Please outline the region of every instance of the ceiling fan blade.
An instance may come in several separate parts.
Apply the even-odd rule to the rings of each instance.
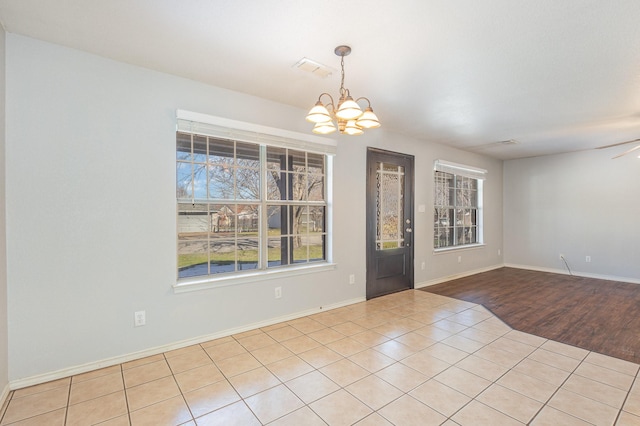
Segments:
[[[615,159],[626,155],[630,153],[639,149],[640,149],[640,144],[638,144],[638,145],[628,150],[623,153],[616,156],[612,157],[612,159]]]
[[[612,144],[598,147],[595,149],[602,149],[619,146],[636,142],[640,142],[640,139],[636,139],[628,141]]]

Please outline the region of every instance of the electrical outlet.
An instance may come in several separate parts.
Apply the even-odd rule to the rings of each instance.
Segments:
[[[355,276],[354,274],[350,274],[349,277],[349,284],[355,284]]]
[[[501,256],[501,249],[498,249],[498,256]]]
[[[591,256],[586,256],[585,261],[586,263],[590,263],[591,261]]]
[[[563,254],[559,254],[559,258],[560,260],[564,260],[564,255]]]
[[[425,270],[426,266],[426,262],[424,261],[422,262],[421,263],[421,270]]]
[[[462,256],[458,256],[458,263],[461,263],[462,261]]]
[[[278,299],[282,297],[282,288],[280,287],[276,287],[275,290],[275,298]]]
[[[135,327],[144,326],[146,323],[146,311],[137,311],[135,312],[134,313],[134,325]]]

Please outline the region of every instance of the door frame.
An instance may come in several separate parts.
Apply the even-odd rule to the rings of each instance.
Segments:
[[[367,147],[366,208],[366,296],[367,300],[382,295],[414,288],[414,248],[415,232],[404,233],[405,243],[404,251],[405,255],[404,267],[405,271],[404,275],[408,281],[407,286],[383,293],[375,292],[374,282],[376,275],[376,215],[374,202],[376,198],[375,185],[371,180],[375,174],[375,162],[387,159],[391,163],[395,160],[409,163],[409,167],[405,167],[404,204],[403,208],[404,212],[403,224],[406,219],[410,220],[409,228],[415,229],[414,214],[414,201],[415,193],[414,180],[415,156],[371,147]]]

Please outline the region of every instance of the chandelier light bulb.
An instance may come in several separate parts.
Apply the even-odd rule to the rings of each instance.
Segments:
[[[347,97],[339,106],[336,116],[339,118],[347,120],[355,119],[361,116],[363,113],[359,105],[355,102],[351,96],[347,96]]]
[[[371,107],[367,107],[362,115],[357,119],[356,123],[359,127],[367,129],[376,128],[381,127],[378,119]]]
[[[328,120],[328,121],[316,123],[312,131],[317,134],[327,134],[335,132],[337,130],[335,126],[331,120]]]
[[[327,109],[319,99],[318,101],[312,109],[311,109],[306,117],[306,120],[315,123],[319,123],[329,121],[331,120],[331,115]]]
[[[344,130],[344,133],[352,136],[361,135],[364,133],[362,129],[363,128],[358,127],[356,123],[356,120],[348,120]]]

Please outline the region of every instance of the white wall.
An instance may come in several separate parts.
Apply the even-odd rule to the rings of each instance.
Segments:
[[[365,296],[365,169],[367,145],[416,155],[416,205],[426,204],[427,213],[416,213],[416,284],[500,264],[497,252],[502,243],[502,162],[386,132],[382,129],[358,138],[339,137],[335,167],[334,210],[334,271],[181,294],[172,292],[176,268],[175,169],[175,109],[182,109],[301,132],[309,132],[304,110],[120,63],[13,34],[7,34],[7,132],[6,149],[9,348],[9,379],[14,381],[246,325]],[[490,169],[486,189],[486,247],[461,253],[464,261],[457,264],[457,254],[432,255],[432,164],[436,157]],[[133,328],[133,311],[147,311],[147,326]],[[282,299],[273,299],[274,286],[282,286]],[[356,275],[356,284],[348,285],[348,274]],[[427,270],[418,269],[423,260]]]
[[[593,150],[552,156],[506,161],[504,167],[504,217],[505,263],[509,264],[559,272],[567,270],[559,255],[563,254],[574,274],[640,283],[640,165],[640,161],[634,154],[612,161],[611,156],[623,151],[625,146],[616,150]],[[591,263],[585,262],[587,256],[591,256]]]
[[[0,183],[0,289],[0,406],[2,405],[3,395],[3,389],[5,389],[8,383],[8,341],[7,294],[7,283],[6,242],[5,185],[5,34],[4,30],[0,27]]]

